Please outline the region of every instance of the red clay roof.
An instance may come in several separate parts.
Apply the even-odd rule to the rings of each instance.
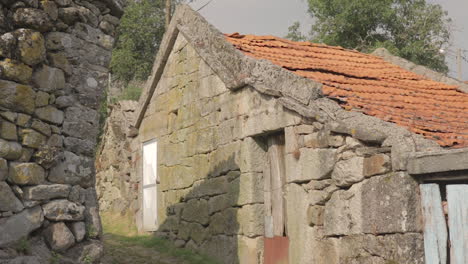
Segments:
[[[266,59],[301,76],[312,79],[323,84],[323,93],[328,97],[338,100],[343,108],[350,110],[358,110],[364,113],[405,127],[414,132],[436,141],[442,146],[451,147],[468,147],[468,95],[457,90],[457,86],[450,85],[433,81],[389,63],[378,57],[343,48],[305,42],[295,42],[272,36],[242,35],[235,33],[230,35],[226,35],[226,39],[246,55],[259,59]]]

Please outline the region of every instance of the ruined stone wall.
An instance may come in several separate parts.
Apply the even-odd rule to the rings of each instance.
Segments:
[[[95,190],[94,155],[99,127],[99,107],[107,81],[108,65],[114,40],[113,36],[121,13],[118,2],[111,1],[51,0],[26,0],[22,1],[2,0],[0,6],[0,182],[0,263],[46,263],[68,259],[69,263],[94,261],[103,251],[100,241],[101,227]]]
[[[137,106],[137,101],[121,101],[112,105],[110,114],[106,121],[99,149],[96,155],[96,189],[98,197],[100,211],[115,214],[124,214],[129,213],[134,216],[139,207],[138,202],[138,190],[140,180],[133,171],[131,159],[132,144],[139,144],[133,139],[134,135],[130,125],[134,122],[134,111]]]

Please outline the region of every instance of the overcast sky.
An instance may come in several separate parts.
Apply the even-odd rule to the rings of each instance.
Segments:
[[[302,22],[302,30],[305,34],[309,31],[312,20],[307,12],[307,5],[306,0],[211,0],[213,1],[200,11],[200,12],[206,19],[224,33],[232,33],[237,32],[245,34],[268,35],[272,35],[283,37],[287,34],[288,27],[296,21]],[[454,54],[457,48],[468,50],[468,4],[468,0],[427,0],[428,2],[441,4],[444,9],[448,11],[449,15],[454,21],[455,29],[453,40],[453,45],[448,54],[448,59],[450,70],[450,75],[456,77],[457,73],[457,69]],[[210,0],[196,0],[191,4],[194,9],[198,9]],[[468,63],[464,61],[462,70],[464,80],[468,80]],[[464,55],[468,55],[468,51]]]

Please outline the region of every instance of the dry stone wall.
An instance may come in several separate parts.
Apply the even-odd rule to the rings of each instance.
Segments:
[[[96,157],[96,188],[101,212],[108,212],[112,214],[129,214],[133,217],[139,208],[138,201],[138,191],[140,180],[133,171],[131,159],[132,153],[132,144],[139,144],[133,139],[136,135],[130,125],[134,122],[134,111],[137,107],[137,101],[121,101],[113,105],[105,126],[100,147]]]
[[[113,36],[121,14],[121,3],[114,1],[48,0],[25,0],[21,1],[1,0],[0,5],[0,263],[47,263],[60,259],[65,263],[92,262],[103,252],[100,241],[101,227],[95,188],[94,155],[99,127],[99,107],[107,81],[108,65],[114,41]]]

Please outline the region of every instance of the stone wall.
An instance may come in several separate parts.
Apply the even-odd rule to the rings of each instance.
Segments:
[[[424,263],[424,255],[420,201],[418,182],[404,171],[396,171],[392,169],[391,149],[380,144],[358,140],[349,135],[333,132],[329,125],[316,122],[310,125],[293,126],[285,128],[287,154],[286,158],[287,178],[286,193],[288,222],[287,227],[290,239],[290,259],[295,263],[406,263]]]
[[[0,263],[47,263],[60,259],[69,263],[94,261],[102,252],[102,246],[99,240],[101,229],[95,189],[94,158],[97,137],[100,125],[98,109],[106,86],[110,56],[114,40],[113,36],[121,13],[121,6],[118,1],[44,0],[26,0],[22,1],[0,0],[0,203]]]
[[[262,260],[263,240],[263,178],[262,172],[265,155],[261,140],[252,136],[277,128],[297,124],[302,120],[298,114],[282,110],[282,106],[274,99],[262,95],[247,87],[233,94],[212,70],[199,56],[183,36],[179,35],[166,67],[140,127],[138,139],[141,143],[157,138],[158,144],[158,219],[159,225],[158,234],[170,238],[178,245],[202,252],[224,263],[258,263]],[[135,173],[141,177],[141,149],[134,143],[135,148],[132,160],[136,169]]]
[[[121,101],[111,106],[111,111],[105,125],[104,130],[99,149],[96,155],[96,189],[98,197],[100,211],[114,214],[129,213],[134,216],[138,208],[138,190],[140,180],[133,171],[131,159],[131,147],[134,142],[131,138],[135,136],[130,126],[134,120],[134,111],[137,105],[137,101]]]

